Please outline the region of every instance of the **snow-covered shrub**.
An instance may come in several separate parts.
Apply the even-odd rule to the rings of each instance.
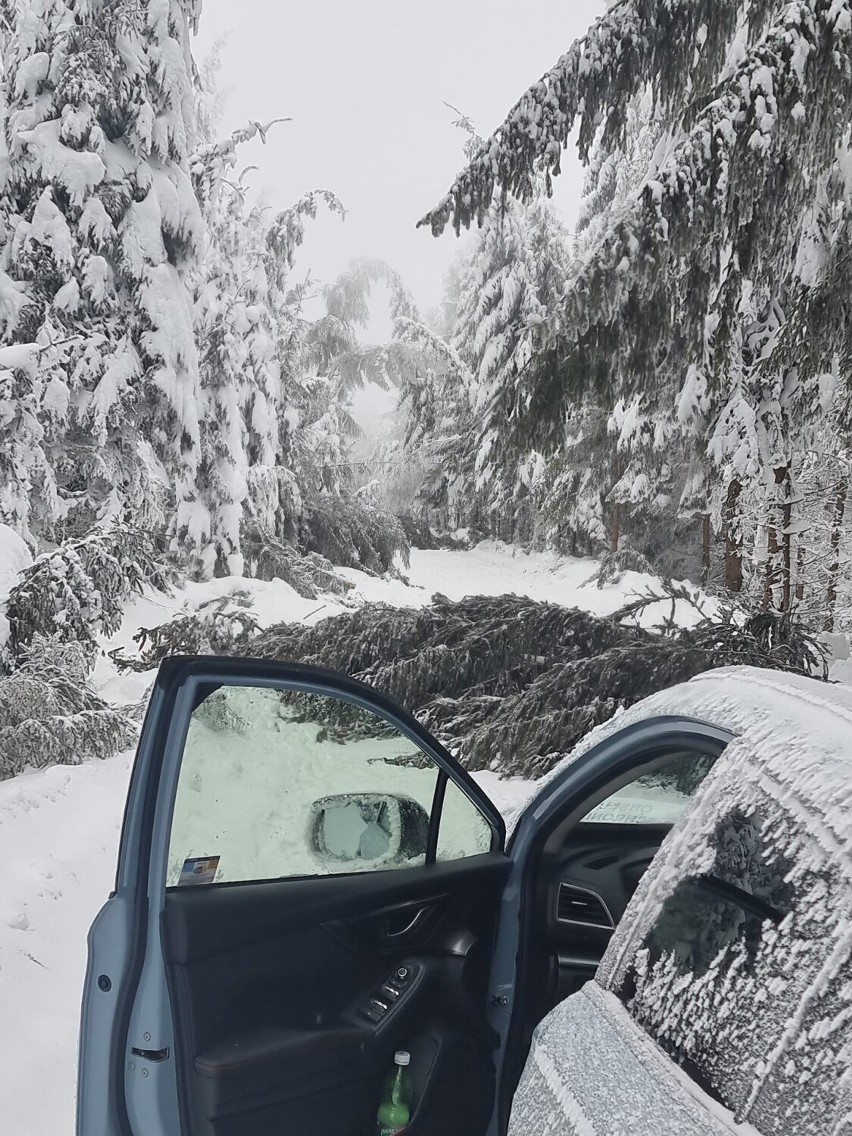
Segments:
[[[301,524],[300,545],[308,552],[317,552],[335,565],[356,568],[369,573],[381,575],[393,568],[395,557],[399,554],[407,566],[410,550],[402,525],[396,516],[356,496],[318,495],[306,501]]]
[[[11,674],[0,679],[0,779],[14,776],[28,767],[39,768],[53,763],[76,764],[95,757],[104,758],[131,746],[135,741],[137,726],[128,715],[111,706],[97,695],[87,683],[88,658],[82,645],[35,636],[29,648],[22,649],[18,666]]]
[[[156,666],[163,657],[175,654],[248,654],[248,644],[259,629],[255,615],[250,611],[251,597],[247,591],[235,591],[201,604],[196,610],[183,612],[164,624],[151,628],[141,628],[134,637],[141,653],[139,658],[133,659],[122,655],[120,650],[110,653],[114,661],[121,669],[144,671]]]
[[[317,552],[302,554],[290,543],[257,526],[246,526],[242,536],[242,544],[248,575],[263,580],[281,579],[290,585],[300,595],[306,598],[314,598],[321,592],[343,594],[351,589],[353,585],[335,572],[332,563]]]
[[[80,540],[67,541],[54,550],[39,556],[10,593],[7,610],[10,632],[7,652],[9,661],[13,666],[37,636],[67,642],[78,642],[91,663],[97,648],[97,635],[110,635],[119,628],[124,601],[148,585],[163,589],[168,587],[168,573],[152,535],[111,518]]]
[[[429,550],[444,549],[458,550],[470,547],[469,542],[447,533],[435,533],[426,521],[409,514],[399,514],[398,519],[409,546],[413,548]]]
[[[625,547],[613,552],[605,554],[601,559],[599,567],[587,583],[595,582],[600,590],[609,584],[620,582],[626,571],[649,574],[653,574],[654,570],[652,566],[643,554],[629,547]]]

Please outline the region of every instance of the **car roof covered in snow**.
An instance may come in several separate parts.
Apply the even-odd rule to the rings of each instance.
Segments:
[[[796,674],[750,667],[728,667],[702,673],[688,682],[663,690],[633,705],[590,732],[548,775],[531,787],[535,794],[589,749],[630,725],[658,716],[679,716],[697,719],[731,731],[749,745],[751,764],[764,768],[777,783],[807,802],[823,817],[846,848],[852,847],[852,688]],[[512,830],[523,810],[523,805],[507,817],[507,829]]]

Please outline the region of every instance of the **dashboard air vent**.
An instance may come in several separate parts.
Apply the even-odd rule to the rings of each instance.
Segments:
[[[615,924],[605,902],[595,893],[571,884],[560,883],[558,891],[557,912],[557,922],[568,923],[612,930]]]

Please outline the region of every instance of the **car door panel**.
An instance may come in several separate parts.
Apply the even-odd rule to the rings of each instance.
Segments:
[[[484,1133],[494,1098],[494,1036],[485,1025],[488,977],[500,894],[510,867],[502,849],[503,821],[472,780],[416,721],[364,685],[316,668],[253,661],[193,658],[168,660],[161,669],[147,715],[128,796],[115,892],[92,927],[82,1022],[78,1133],[132,1136],[355,1136],[373,1128],[382,1083],[398,1046],[410,1048],[415,1093],[411,1132]],[[335,698],[377,715],[416,745],[438,774],[433,800],[443,807],[448,775],[458,799],[467,798],[490,829],[491,852],[474,854],[440,843],[436,826],[430,831],[425,864],[344,874],[319,864],[317,875],[235,880],[201,886],[164,886],[177,877],[169,861],[172,819],[189,726],[200,705],[219,689],[309,692],[310,697]],[[402,962],[414,975],[409,988],[377,1023],[363,1009]],[[289,846],[310,836],[305,815],[287,830]],[[368,783],[343,787],[371,792],[378,786]],[[253,741],[244,747],[250,763],[257,751]]]
[[[474,782],[414,719],[362,684],[317,668],[243,660],[167,659],[158,676],[134,769],[120,851],[117,889],[92,928],[84,1001],[78,1103],[78,1136],[361,1136],[373,1128],[382,1082],[400,1045],[412,1054],[413,1111],[406,1136],[496,1136],[504,1130],[530,1024],[529,985],[535,957],[527,935],[539,903],[534,871],[552,825],[580,816],[618,780],[630,779],[661,745],[694,744],[716,754],[729,740],[727,732],[689,719],[660,719],[635,725],[596,746],[549,783],[523,814],[508,856],[503,851],[505,829],[498,812]],[[446,789],[455,792],[447,830],[430,821],[424,860],[405,852],[403,870],[367,867],[342,875],[333,863],[313,861],[316,845],[278,867],[266,829],[257,870],[239,840],[219,822],[196,827],[224,797],[203,784],[172,856],[172,826],[191,718],[224,686],[253,691],[268,710],[270,691],[284,692],[282,723],[319,722],[291,714],[293,692],[335,699],[376,714],[410,740],[439,772],[430,798],[433,818],[443,816]],[[425,765],[398,750],[385,757],[378,751],[362,769],[393,767],[384,787],[404,794]],[[310,807],[338,809],[333,800],[375,798],[382,785],[359,773],[346,784],[325,784]],[[219,859],[227,852],[228,880],[193,887],[181,882],[190,857]],[[313,742],[330,748],[349,744],[350,717],[325,719]],[[312,836],[317,814],[289,810],[285,829],[290,849]],[[200,749],[208,735],[196,732],[189,773],[218,768],[222,748]],[[250,779],[258,746],[238,741],[235,762]],[[557,967],[585,964],[570,944],[557,944]],[[472,814],[458,811],[461,802],[485,824],[472,841],[459,838]],[[569,877],[580,887],[589,864],[565,862]],[[319,757],[336,776],[338,750]],[[226,791],[240,793],[244,785],[232,776]],[[334,830],[325,846],[333,854],[340,833]],[[401,985],[390,980],[401,967],[409,978]],[[423,813],[423,794],[409,797]],[[642,872],[635,855],[627,867]]]
[[[203,1136],[259,1136],[286,1131],[329,1136],[367,1131],[381,1081],[398,1046],[411,1050],[418,1098],[431,1098],[430,1117],[444,1132],[464,1131],[471,1120],[446,1111],[448,1088],[454,1086],[453,1099],[480,1099],[479,1128],[487,1118],[493,1086],[493,1066],[483,1058],[494,1044],[484,1025],[487,974],[498,894],[508,873],[508,861],[498,853],[481,857],[397,873],[169,890],[163,914],[163,949],[170,992],[180,1027],[176,1040],[182,1057],[178,1070],[186,1132]],[[382,990],[401,965],[411,976],[392,1002]],[[390,1006],[378,1022],[366,1016],[374,996]],[[402,929],[388,942],[386,928],[395,915]],[[410,931],[412,911],[428,913]],[[466,1062],[465,1081],[458,1062]]]

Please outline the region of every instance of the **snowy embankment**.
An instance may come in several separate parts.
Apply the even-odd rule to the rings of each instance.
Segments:
[[[87,928],[112,886],[119,832],[132,755],[127,753],[109,760],[75,767],[53,767],[0,783],[0,861],[6,866],[0,901],[0,1112],[6,1128],[23,1136],[70,1136],[73,1130],[76,1037]],[[502,545],[484,544],[470,551],[413,551],[407,584],[342,570],[354,585],[348,596],[308,601],[284,583],[225,579],[187,587],[171,596],[148,595],[129,607],[121,630],[104,645],[105,651],[120,648],[131,654],[136,629],[159,625],[181,610],[241,589],[251,592],[254,613],[263,627],[281,620],[314,622],[354,604],[379,600],[396,605],[422,605],[437,591],[457,600],[466,595],[516,593],[606,615],[618,609],[629,595],[653,581],[629,572],[618,584],[605,587],[583,586],[595,569],[593,562],[517,553]],[[119,673],[105,652],[98,664],[94,680],[103,694],[115,702],[135,702],[144,695],[152,680],[152,673]],[[475,774],[497,805],[506,810],[529,791],[523,783],[499,780],[493,773]],[[684,621],[695,617],[688,609],[681,613]]]

